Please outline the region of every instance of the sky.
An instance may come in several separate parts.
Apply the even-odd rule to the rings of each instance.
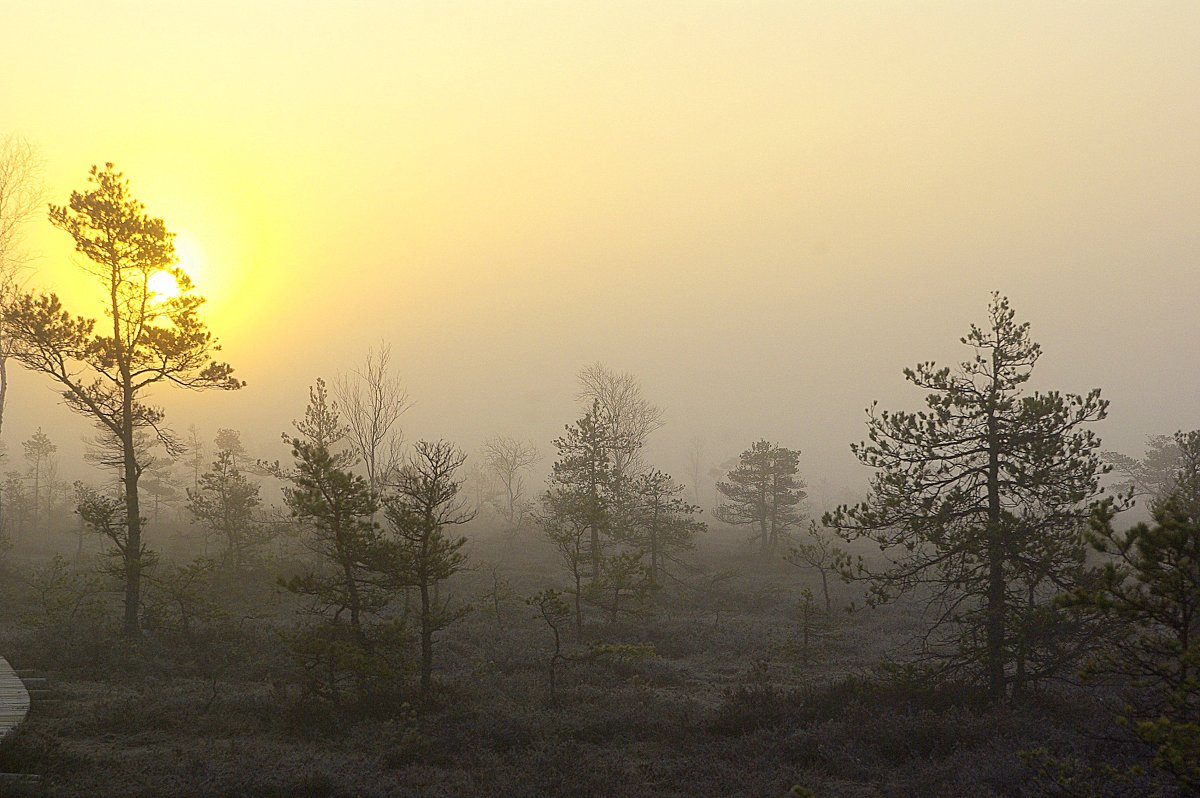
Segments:
[[[303,412],[308,384],[353,368],[370,346],[385,342],[414,403],[403,421],[408,439],[445,437],[470,451],[495,432],[532,440],[551,460],[550,440],[577,416],[575,373],[592,361],[636,374],[668,422],[649,443],[649,459],[682,477],[687,447],[699,438],[708,466],[725,462],[761,437],[800,450],[815,512],[861,493],[869,474],[848,451],[866,433],[864,408],[918,409],[922,392],[905,384],[901,369],[925,360],[953,363],[971,354],[958,340],[984,316],[991,291],[1005,293],[1044,349],[1032,386],[1081,393],[1098,386],[1112,403],[1104,447],[1137,454],[1146,436],[1200,427],[1200,372],[1195,365],[1200,265],[1200,6],[1192,2],[437,2],[17,2],[0,10],[0,135],[21,134],[41,153],[47,201],[63,203],[95,163],[114,162],[150,211],[178,233],[182,261],[207,299],[207,320],[247,388],[235,394],[155,394],[176,429],[235,427],[261,457],[286,457],[278,436]],[[15,373],[4,427],[10,450],[41,424],[69,461],[89,427],[68,413],[44,379]],[[78,314],[99,314],[101,298],[73,260],[70,238],[40,217],[27,227],[31,286],[60,292]]]

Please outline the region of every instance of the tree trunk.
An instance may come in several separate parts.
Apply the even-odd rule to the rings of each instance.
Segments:
[[[1028,619],[1021,624],[1021,630],[1017,642],[1012,690],[1012,699],[1017,699],[1023,694],[1026,682],[1026,662],[1028,654]],[[1035,610],[1035,583],[1028,586],[1026,610],[1031,613]]]
[[[497,631],[503,634],[504,626],[501,611],[499,591],[499,583],[495,581],[492,595],[493,605],[497,626]]]
[[[575,570],[575,588],[574,597],[575,615],[576,641],[582,641],[582,621],[581,598],[581,580],[577,567]]]
[[[351,629],[357,643],[365,650],[370,649],[361,625],[361,601],[356,580],[351,565],[343,554],[343,571],[347,592],[347,599],[350,618]]]
[[[2,432],[3,420],[5,406],[8,386],[7,363],[6,348],[0,352],[0,432]],[[0,347],[6,347],[7,341],[0,340]]]
[[[987,422],[988,444],[988,464],[987,477],[988,509],[987,532],[988,583],[986,599],[986,641],[985,662],[989,694],[995,700],[1003,700],[1006,694],[1005,675],[1005,603],[1004,550],[999,481],[1000,440],[995,410],[990,410]]]
[[[760,553],[765,559],[768,553],[769,542],[768,535],[768,522],[772,513],[772,509],[767,500],[767,485],[765,477],[760,490],[760,509],[761,515],[759,519],[760,532],[761,536]]]
[[[423,702],[428,698],[431,686],[432,656],[433,629],[431,599],[429,585],[425,580],[420,584],[421,604],[421,658],[420,691]]]
[[[139,475],[134,445],[132,419],[132,397],[126,391],[124,406],[125,415],[122,437],[124,468],[124,482],[126,506],[127,536],[125,559],[124,633],[130,637],[137,637],[140,632],[139,612],[140,606],[140,581],[142,565],[141,523],[138,490]]]
[[[556,672],[558,661],[563,658],[561,654],[561,640],[557,626],[551,624],[554,637],[554,652],[549,663],[549,687],[550,697],[552,705],[556,705]]]
[[[811,616],[811,601],[807,601],[804,609],[803,630],[803,634],[802,663],[807,666],[809,663],[809,644]]]
[[[650,537],[650,555],[651,559],[650,570],[650,588],[658,588],[659,561],[658,546],[658,538],[656,532],[652,531]]]
[[[590,527],[590,556],[593,580],[598,578],[600,571],[600,542],[598,528],[594,523]]]
[[[35,535],[39,529],[40,511],[40,498],[41,494],[40,487],[40,472],[41,456],[39,452],[34,463],[34,485],[33,508],[33,520],[32,525]]]

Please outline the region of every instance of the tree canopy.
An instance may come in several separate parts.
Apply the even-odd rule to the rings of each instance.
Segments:
[[[94,421],[120,454],[129,547],[125,551],[125,630],[130,634],[137,633],[142,549],[142,522],[138,498],[138,480],[147,463],[139,455],[137,435],[148,431],[173,454],[182,450],[178,441],[164,424],[164,411],[147,403],[147,390],[161,383],[194,390],[240,388],[245,384],[233,376],[233,367],[212,357],[220,349],[198,312],[205,300],[194,293],[190,277],[178,266],[171,232],[161,218],[151,216],[132,194],[127,180],[110,163],[90,170],[88,191],[72,192],[67,206],[50,205],[50,222],[73,237],[76,251],[85,257],[80,264],[103,289],[105,322],[69,313],[55,294],[21,293],[3,308],[3,317],[15,359],[29,369],[49,376],[61,386],[64,400],[71,409]],[[150,278],[159,271],[172,275],[179,289],[177,296],[163,297],[152,291]]]
[[[800,522],[799,505],[806,496],[803,480],[798,477],[800,451],[778,446],[764,439],[755,443],[740,455],[736,466],[728,472],[725,479],[717,482],[717,491],[726,499],[715,509],[714,514],[718,519],[731,524],[757,526],[760,551],[765,556],[779,551],[788,531]]]
[[[885,567],[875,568],[860,559],[855,574],[869,582],[872,602],[886,601],[903,592],[923,590],[938,610],[927,642],[944,667],[960,673],[978,667],[993,696],[1002,696],[1010,686],[1019,686],[1037,658],[1030,632],[1047,626],[1045,615],[1055,592],[1069,586],[1083,564],[1081,528],[1100,492],[1098,481],[1104,469],[1097,451],[1100,442],[1088,426],[1104,418],[1108,407],[1096,389],[1084,396],[1055,392],[1024,394],[1023,389],[1042,350],[1030,337],[1028,323],[1018,323],[1007,299],[994,294],[985,327],[973,326],[961,342],[975,350],[972,358],[951,369],[927,361],[903,372],[908,381],[927,392],[923,412],[890,412],[873,405],[868,412],[868,440],[851,447],[858,460],[875,470],[868,497],[858,505],[840,507],[822,520],[849,540],[863,538],[878,544],[888,557]],[[1047,668],[1064,665],[1051,657],[1044,664]],[[947,632],[950,639],[934,640],[935,632]]]

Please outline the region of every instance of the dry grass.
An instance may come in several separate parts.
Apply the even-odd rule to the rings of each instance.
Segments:
[[[989,707],[969,688],[923,686],[880,678],[875,665],[915,631],[920,619],[912,605],[854,614],[837,612],[808,665],[798,662],[787,642],[795,632],[795,603],[802,587],[817,585],[787,565],[763,570],[754,561],[724,562],[738,572],[707,591],[702,575],[660,593],[653,616],[588,627],[593,641],[653,644],[658,658],[633,662],[580,661],[563,668],[556,702],[547,691],[548,631],[519,600],[505,603],[499,618],[480,597],[491,578],[482,570],[465,574],[448,589],[478,607],[465,621],[444,633],[437,650],[439,691],[433,704],[415,714],[404,702],[415,701],[407,684],[368,705],[335,707],[306,698],[279,632],[294,621],[293,608],[268,588],[244,591],[200,640],[148,639],[131,648],[94,620],[35,629],[26,621],[36,610],[28,591],[10,573],[0,586],[4,601],[0,646],[18,666],[48,671],[58,700],[37,704],[26,727],[0,751],[0,770],[44,773],[51,794],[60,798],[234,796],[784,796],[798,783],[823,796],[1021,796],[1047,794],[1048,784],[1020,761],[1019,751],[1036,748],[1088,754],[1096,748],[1079,732],[1095,724],[1096,713],[1083,694],[1066,691],[1039,697],[1020,707]],[[520,559],[498,548],[476,550],[475,558],[496,561],[517,593],[527,595],[556,581],[551,563],[535,548]],[[851,588],[837,586],[839,606],[854,598]]]

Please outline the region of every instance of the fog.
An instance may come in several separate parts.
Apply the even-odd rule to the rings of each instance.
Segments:
[[[0,443],[0,795],[616,796],[653,795],[1185,796],[1200,792],[1196,609],[1200,601],[1200,372],[1194,364],[1200,289],[1200,6],[1190,2],[583,2],[94,2],[7,3],[0,15],[0,360],[7,376]],[[369,444],[341,430],[313,385],[332,387],[384,350],[407,398],[400,458],[385,433]],[[151,293],[172,271],[129,197],[164,221],[240,390],[182,389],[235,387],[195,331],[187,294]],[[12,152],[33,151],[39,204],[10,249]],[[147,457],[138,435],[164,431],[134,400],[164,409],[166,428],[204,448],[166,473],[164,447]],[[72,336],[24,291],[57,293],[68,312],[100,320],[94,338]],[[638,386],[627,403],[592,404],[579,379],[585,368]],[[91,231],[117,244],[89,265],[73,247]],[[151,331],[123,350],[98,337],[113,328]],[[95,464],[96,421],[107,426],[107,470]],[[138,395],[134,367],[162,382]]]
[[[46,199],[62,204],[93,163],[116,162],[150,210],[181,234],[214,331],[248,388],[235,396],[157,395],[175,427],[236,427],[266,457],[284,456],[276,437],[302,409],[315,376],[330,378],[385,340],[415,404],[403,422],[409,438],[446,437],[469,449],[498,431],[546,445],[577,414],[574,374],[594,360],[636,374],[669,423],[650,440],[652,458],[678,473],[692,437],[715,467],[763,436],[803,451],[802,473],[840,497],[866,483],[847,446],[862,437],[865,406],[915,408],[921,394],[905,386],[899,370],[922,360],[951,363],[969,354],[957,341],[983,314],[991,290],[1007,294],[1045,349],[1035,386],[1081,392],[1099,386],[1113,403],[1105,446],[1136,453],[1145,436],[1196,425],[1198,376],[1180,360],[1200,331],[1189,300],[1197,290],[1196,186],[1200,184],[1200,66],[1193,54],[1200,18],[1193,4],[983,7],[766,3],[748,9],[706,4],[570,6],[468,4],[439,9],[369,3],[299,12],[266,3],[145,8],[115,2],[7,9],[6,76],[0,87],[5,126],[37,146],[45,162]],[[97,299],[71,263],[69,238],[40,220],[28,229],[32,285],[65,293],[78,313],[95,313]],[[6,434],[11,446],[41,424],[65,449],[86,430],[35,379],[15,374]]]

